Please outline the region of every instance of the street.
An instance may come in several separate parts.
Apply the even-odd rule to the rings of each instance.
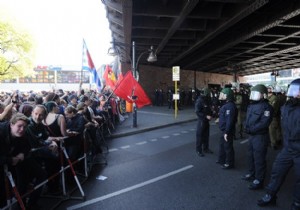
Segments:
[[[195,150],[195,143],[196,121],[142,133],[113,139],[109,141],[110,152],[107,157],[108,166],[95,165],[89,178],[82,186],[86,196],[86,201],[68,200],[59,205],[58,209],[74,209],[139,210],[143,209],[156,210],[160,209],[215,210],[228,209],[232,210],[279,209],[289,209],[292,199],[292,194],[294,179],[293,173],[289,173],[287,179],[278,195],[277,206],[261,208],[256,205],[256,201],[264,194],[264,190],[252,191],[247,188],[248,182],[239,179],[247,170],[246,156],[247,152],[247,139],[234,141],[236,160],[235,169],[224,170],[216,163],[219,137],[219,131],[216,125],[212,124],[210,132],[210,147],[215,154],[207,154],[203,157],[197,157]],[[270,149],[268,153],[268,171],[266,183],[269,179],[271,164],[275,157],[277,152]],[[75,195],[80,193],[76,191]]]

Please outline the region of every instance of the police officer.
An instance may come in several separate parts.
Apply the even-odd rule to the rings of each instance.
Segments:
[[[271,146],[272,149],[277,150],[279,146],[279,137],[277,131],[280,130],[278,119],[278,117],[280,113],[280,104],[277,96],[274,91],[274,89],[272,86],[268,86],[268,100],[270,104],[273,108],[274,112],[273,111],[273,116],[272,121],[269,127],[269,131]]]
[[[242,110],[243,98],[239,88],[235,87],[232,88],[232,89],[234,92],[234,101],[238,110],[237,120],[235,133],[236,131],[239,135],[239,138],[242,139],[243,137],[243,126],[242,121],[243,123],[242,114]],[[236,135],[235,136],[236,138]]]
[[[253,181],[249,186],[249,189],[254,190],[262,188],[266,170],[266,159],[267,149],[269,141],[269,126],[272,120],[273,109],[266,99],[267,95],[267,89],[263,84],[258,84],[251,89],[250,98],[252,101],[247,110],[245,125],[245,132],[249,134],[248,157],[249,171],[246,175],[242,176],[242,180]]]
[[[211,120],[212,116],[212,112],[210,108],[210,92],[208,88],[205,88],[201,93],[197,100],[196,99],[195,108],[195,112],[198,118],[197,128],[196,135],[196,151],[199,156],[202,157],[204,156],[203,152],[208,153],[212,153],[212,152],[209,148],[209,127],[210,129],[209,121]]]
[[[279,103],[279,108],[280,106],[279,112],[277,116],[278,128],[280,128],[276,130],[277,135],[278,139],[277,137],[278,142],[277,143],[278,145],[282,145],[282,133],[281,120],[280,116],[281,114],[280,110],[283,105],[285,104],[286,100],[286,95],[282,93],[282,88],[277,85],[278,86],[275,86],[274,92],[276,95],[278,99]]]
[[[219,145],[219,153],[217,163],[221,164],[223,169],[230,169],[234,167],[234,153],[233,142],[235,131],[235,126],[237,119],[238,111],[236,106],[234,102],[233,103],[234,98],[234,94],[232,90],[229,88],[224,88],[221,92],[219,98],[219,100],[225,101],[224,105],[220,108],[219,117],[219,127],[222,132]]]
[[[276,203],[277,194],[290,168],[293,166],[295,167],[296,183],[294,189],[293,202],[290,210],[300,210],[300,134],[299,136],[300,130],[300,79],[296,79],[291,82],[287,95],[289,98],[286,103],[281,109],[281,123],[283,130],[283,134],[284,146],[274,161],[271,176],[269,183],[266,188],[267,192],[258,202],[258,206],[264,206]]]

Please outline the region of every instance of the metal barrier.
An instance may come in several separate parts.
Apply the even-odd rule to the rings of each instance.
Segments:
[[[1,210],[11,209],[14,204],[19,203],[22,210],[25,209],[25,206],[22,199],[26,197],[35,190],[41,188],[51,180],[60,175],[61,177],[62,195],[57,196],[49,195],[42,195],[42,197],[60,199],[51,209],[55,209],[63,202],[67,200],[75,199],[86,200],[85,194],[82,188],[82,183],[86,181],[88,178],[93,166],[96,164],[100,164],[107,165],[107,161],[105,156],[108,152],[108,146],[106,142],[100,127],[96,129],[98,141],[104,147],[106,151],[101,154],[101,158],[104,159],[104,162],[98,162],[96,157],[100,154],[96,154],[92,139],[87,128],[83,131],[83,154],[79,158],[72,162],[71,161],[64,145],[64,140],[59,141],[59,151],[61,168],[58,172],[48,177],[48,179],[42,182],[28,190],[25,194],[21,196],[18,191],[13,178],[12,174],[8,171],[7,166],[4,167],[6,178],[7,206]],[[67,191],[65,179],[65,170],[70,169],[73,177],[76,183],[77,188]],[[82,161],[84,165],[83,174],[76,173],[73,166]],[[77,189],[80,191],[81,197],[75,197],[70,195]],[[9,181],[12,189],[16,199],[11,196],[10,189],[8,181]],[[84,178],[80,183],[78,176],[83,176]],[[65,165],[65,160],[67,161],[67,165]],[[38,148],[32,150],[38,150]]]

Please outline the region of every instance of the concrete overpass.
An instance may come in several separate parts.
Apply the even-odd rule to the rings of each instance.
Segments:
[[[158,61],[152,65],[169,68],[176,65],[184,69],[213,73],[230,74],[237,72],[240,76],[300,67],[299,51],[300,33],[300,1],[296,0],[101,0],[106,5],[107,15],[114,42],[126,43],[129,47],[134,40],[137,46],[147,48],[152,44],[157,51]],[[121,48],[121,61],[129,63],[130,48]],[[140,63],[147,65],[146,59],[141,59]]]
[[[136,48],[137,56],[152,44],[156,50],[158,61],[154,63],[147,63],[145,56],[139,62],[139,80],[149,95],[154,88],[166,88],[173,85],[171,71],[172,66],[180,66],[182,78],[180,87],[204,87],[210,84],[217,84],[221,86],[234,81],[245,82],[243,76],[289,69],[300,68],[300,0],[295,0],[102,0],[106,7],[107,15],[114,43],[126,43],[122,47],[117,45],[124,72],[131,68],[131,44],[133,40],[141,48]]]

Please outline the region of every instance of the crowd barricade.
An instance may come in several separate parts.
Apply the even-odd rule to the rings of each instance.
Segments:
[[[81,200],[85,200],[85,194],[82,188],[82,183],[87,180],[92,169],[95,164],[100,164],[107,165],[106,155],[108,152],[108,146],[106,142],[104,137],[101,133],[101,129],[100,126],[97,130],[97,137],[102,146],[105,150],[101,154],[101,162],[96,159],[100,154],[95,151],[94,147],[93,140],[89,134],[88,128],[85,129],[82,135],[83,150],[80,155],[75,161],[71,161],[64,145],[64,140],[59,141],[59,149],[60,163],[61,167],[58,172],[50,176],[44,181],[36,185],[29,189],[24,195],[20,195],[15,184],[12,174],[8,170],[6,166],[4,167],[5,177],[5,182],[7,198],[7,205],[1,210],[12,209],[14,204],[18,203],[22,210],[26,208],[22,200],[27,197],[31,193],[47,184],[48,182],[58,176],[60,176],[61,180],[62,194],[58,195],[54,195],[42,194],[42,197],[53,198],[59,199],[59,202],[54,205],[51,209],[55,209],[63,202],[67,200],[76,199]],[[66,172],[69,169],[76,183],[76,188],[67,191],[66,180],[65,181]],[[74,165],[82,162],[83,166],[83,173],[74,170]],[[75,190],[79,190],[81,196],[77,197],[71,196]],[[78,176],[83,177],[80,181]]]
[[[25,206],[23,202],[22,198],[19,193],[16,186],[12,175],[10,171],[8,171],[8,169],[7,165],[4,165],[4,167],[5,183],[7,202],[7,207],[11,207],[11,206],[13,203],[12,195],[10,190],[12,189],[14,194],[16,198],[16,200],[19,204],[21,209],[24,210],[25,210]]]
[[[112,134],[111,129],[114,129],[115,128],[112,122],[111,116],[109,112],[109,110],[104,110],[100,112],[99,115],[100,116],[102,117],[101,127],[103,135],[106,136],[110,135]]]

